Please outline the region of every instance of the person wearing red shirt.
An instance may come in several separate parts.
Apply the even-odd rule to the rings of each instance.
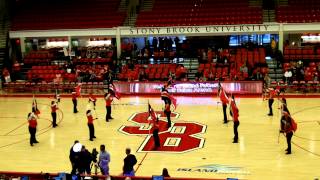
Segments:
[[[236,107],[236,103],[235,100],[234,95],[232,95],[230,101],[231,114],[232,114],[234,124],[233,128],[234,132],[234,138],[233,143],[238,143],[238,127],[240,123],[238,118],[239,116],[239,110],[237,106]]]
[[[28,122],[29,126],[28,127],[30,135],[30,145],[33,146],[33,143],[40,143],[36,140],[36,136],[37,120],[37,114],[36,116],[35,112],[32,112],[28,114]]]
[[[277,94],[279,91],[273,88],[269,88],[267,91],[268,95],[268,103],[269,111],[268,116],[273,116],[273,111],[272,106],[274,102],[274,98]]]
[[[219,84],[218,95],[222,104],[223,110],[224,122],[222,123],[228,123],[226,111],[228,103],[229,103],[228,97],[225,91],[221,85],[220,86],[220,82]]]
[[[167,89],[168,85],[166,84],[165,84],[162,89],[161,92],[161,98],[164,102],[165,103],[164,112],[165,116],[166,114],[167,120],[167,127],[170,128],[171,126],[171,111],[170,109],[172,101],[170,97],[169,91]]]
[[[93,109],[95,110],[97,98],[91,93],[89,95],[89,102],[92,102],[93,104]]]
[[[51,109],[52,121],[53,119],[52,124],[53,128],[55,128],[57,126],[56,119],[57,116],[56,111],[58,109],[57,104],[55,101],[51,101]]]
[[[106,121],[109,122],[109,119],[113,119],[111,116],[111,104],[113,100],[113,97],[112,92],[114,92],[109,90],[108,93],[107,92],[104,96],[106,104],[106,112],[107,110],[106,117]]]
[[[287,146],[286,152],[287,150],[286,154],[291,154],[291,141],[293,134],[294,130],[293,125],[294,121],[288,112],[283,112],[283,115],[284,117],[281,122],[281,128],[280,132],[284,132],[286,136],[287,144],[288,148]]]
[[[154,142],[154,148],[152,149],[157,150],[160,146],[159,129],[159,121],[156,114],[150,104],[148,105],[149,107],[149,117],[151,118],[151,122],[150,120],[149,125],[152,124],[152,126],[151,130],[153,134]]]
[[[87,123],[89,130],[89,140],[92,141],[93,141],[93,138],[96,138],[94,134],[95,134],[94,132],[94,128],[93,119],[94,121],[91,110],[88,110],[86,111],[87,121],[88,119]]]
[[[78,97],[76,93],[77,92],[72,92],[72,96],[73,108],[73,112],[76,113],[78,112],[77,107],[77,97]]]

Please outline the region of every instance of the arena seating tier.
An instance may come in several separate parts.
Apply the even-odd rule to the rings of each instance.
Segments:
[[[305,23],[320,22],[320,15],[319,17],[320,11],[320,1],[318,0],[302,0],[304,1],[298,0],[288,0],[288,5],[286,6],[279,6],[276,10],[276,18],[277,22],[282,23]]]
[[[77,0],[63,1],[59,0],[55,1],[51,0],[47,1],[41,1],[38,0],[34,1],[22,1],[17,11],[12,22],[11,30],[36,30],[59,29],[75,29],[98,28],[109,28],[114,27],[121,26],[124,21],[126,16],[126,12],[119,12],[117,9],[119,5],[120,1],[118,0],[110,0],[106,1],[100,0]]]
[[[196,1],[194,0],[180,0],[176,1],[166,0],[156,0],[153,7],[152,11],[143,11],[139,14],[136,22],[136,26],[180,26],[203,25],[214,25],[237,24],[258,24],[262,23],[262,9],[258,7],[249,7],[248,1],[246,0],[235,1],[231,0],[217,0],[213,2],[209,0]]]

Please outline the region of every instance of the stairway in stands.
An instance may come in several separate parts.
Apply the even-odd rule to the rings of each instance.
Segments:
[[[275,12],[274,8],[273,10],[265,10],[264,8],[263,13],[263,20],[264,24],[266,22],[274,22],[276,21],[275,18],[276,20],[275,16]]]
[[[287,6],[288,4],[288,0],[277,0],[277,5],[280,6]]]
[[[187,78],[190,80],[194,80],[195,78],[195,74],[197,73],[199,65],[198,59],[196,58],[182,58],[184,59],[180,62],[176,62],[179,64],[182,64],[184,67],[188,69],[188,73]]]
[[[151,11],[153,9],[154,1],[156,0],[144,0],[141,6],[141,10],[144,11]]]
[[[249,0],[248,2],[250,7],[261,7],[262,5],[262,0]]]
[[[268,65],[269,71],[269,77],[270,77],[272,81],[278,81],[282,80],[283,76],[283,72],[282,68],[278,68],[277,65],[277,61],[274,59],[270,59],[266,60],[266,61]]]
[[[8,34],[9,28],[9,22],[7,18],[2,18],[4,19],[0,21],[0,69],[1,71],[4,65],[4,62],[6,54],[6,46]]]

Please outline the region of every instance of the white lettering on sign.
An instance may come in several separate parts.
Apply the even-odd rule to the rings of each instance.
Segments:
[[[250,32],[270,32],[277,31],[279,30],[279,26],[278,24],[268,25],[264,24],[260,24],[258,25],[233,25],[211,26],[193,26],[171,27],[149,27],[133,28],[129,28],[129,34],[127,34],[128,32],[128,31],[124,31],[120,34],[124,35],[152,35],[171,34],[195,34],[200,33],[198,34],[209,33],[223,33]]]

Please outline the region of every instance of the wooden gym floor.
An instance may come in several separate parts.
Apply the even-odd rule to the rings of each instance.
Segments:
[[[158,98],[130,97],[115,101],[112,110],[113,121],[107,123],[104,119],[105,115],[105,105],[102,98],[98,98],[96,113],[93,114],[99,118],[94,123],[97,138],[94,142],[89,141],[85,112],[87,105],[87,98],[79,98],[78,103],[79,113],[73,115],[71,98],[62,98],[58,113],[59,125],[55,129],[51,127],[50,98],[37,98],[38,106],[41,111],[38,127],[37,138],[40,143],[32,147],[29,144],[29,137],[27,125],[27,115],[31,108],[32,98],[0,98],[0,125],[1,129],[0,140],[0,171],[49,172],[70,172],[69,149],[76,138],[91,151],[94,147],[99,148],[100,144],[104,144],[111,155],[110,171],[111,175],[120,175],[126,147],[130,147],[137,158],[140,165],[135,165],[136,175],[142,176],[159,175],[164,167],[168,168],[170,176],[181,177],[218,178],[237,177],[241,179],[313,179],[320,176],[320,100],[316,98],[291,98],[287,100],[289,109],[293,117],[298,123],[298,130],[292,140],[292,155],[285,155],[286,144],[285,137],[281,135],[278,142],[280,114],[277,110],[278,102],[274,102],[274,117],[268,117],[267,101],[263,101],[259,98],[238,98],[237,101],[240,112],[239,144],[232,144],[233,126],[232,121],[225,125],[222,121],[222,109],[216,98],[206,98],[178,97],[179,106],[176,111],[176,116],[171,120],[176,124],[169,130],[177,136],[166,141],[162,140],[170,150],[162,148],[157,152],[150,150],[153,141],[147,141],[152,137],[145,134],[149,131],[147,125],[136,128],[139,124],[131,122],[137,117],[142,118],[135,113],[146,112],[148,100],[155,110],[162,111],[163,102]],[[187,148],[186,152],[164,152],[169,150],[181,151],[180,144]],[[139,135],[129,135],[132,129],[143,132]],[[179,138],[180,134],[193,132],[198,134],[184,136]],[[184,129],[185,124],[191,124],[191,128]],[[197,145],[192,151],[188,145]]]

